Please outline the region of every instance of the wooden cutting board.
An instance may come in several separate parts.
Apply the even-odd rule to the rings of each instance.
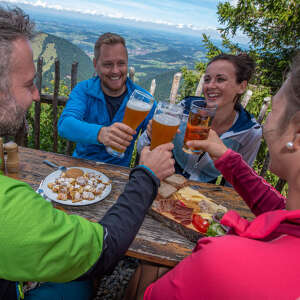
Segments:
[[[176,220],[172,214],[167,212],[160,212],[156,209],[152,207],[149,211],[149,213],[151,216],[165,225],[176,232],[184,236],[189,240],[195,243],[196,243],[199,238],[203,237],[205,236],[198,231],[197,231],[192,224],[192,223],[188,225],[181,224],[178,220]]]
[[[251,220],[254,216],[248,207],[245,203],[235,191],[233,188],[218,186],[213,184],[201,183],[197,182],[189,181],[187,185],[194,189],[199,191],[200,193],[213,200],[214,203],[223,205],[229,210],[236,210],[241,216]],[[178,220],[175,219],[173,215],[167,212],[160,212],[152,206],[148,213],[153,217],[171,229],[180,234],[184,236],[188,239],[193,242],[197,242],[198,239],[205,236],[196,230],[196,229],[192,224],[186,225],[181,224]]]

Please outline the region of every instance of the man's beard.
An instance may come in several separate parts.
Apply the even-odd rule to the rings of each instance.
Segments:
[[[0,136],[10,135],[12,136],[16,135],[19,130],[23,125],[26,112],[23,108],[17,105],[15,98],[9,95],[8,95],[0,99]]]

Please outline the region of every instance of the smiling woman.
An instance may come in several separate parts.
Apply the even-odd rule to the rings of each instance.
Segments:
[[[261,141],[262,129],[253,116],[248,113],[240,104],[240,98],[245,91],[248,83],[254,71],[255,65],[253,60],[247,54],[235,55],[222,54],[213,58],[209,63],[205,72],[203,89],[206,100],[217,104],[216,114],[210,127],[215,130],[226,145],[228,147],[241,154],[244,160],[251,166],[258,151]],[[187,126],[188,118],[188,114],[190,110],[192,101],[199,100],[199,97],[186,97],[181,103],[185,108],[185,112],[180,127],[180,133],[175,136],[174,143],[174,148],[173,152],[176,163],[176,172],[182,174],[189,179],[204,182],[215,183],[220,173],[214,166],[213,161],[207,153],[199,155],[185,153],[182,149],[184,142],[184,137]],[[146,133],[143,133],[138,142],[138,150],[140,151],[146,145],[150,143],[150,139]]]

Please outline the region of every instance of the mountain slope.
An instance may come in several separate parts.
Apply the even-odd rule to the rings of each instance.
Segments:
[[[60,62],[60,77],[66,84],[70,84],[71,67],[74,62],[78,62],[78,73],[77,80],[80,81],[85,80],[89,78],[93,75],[94,71],[93,65],[91,60],[88,55],[77,46],[62,38],[49,34],[43,33],[39,33],[33,42],[34,61],[36,62],[39,56],[43,56],[43,86],[49,86],[50,81],[54,79],[54,63],[56,58],[58,58]]]

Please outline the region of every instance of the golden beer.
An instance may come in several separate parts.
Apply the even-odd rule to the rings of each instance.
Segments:
[[[126,107],[124,116],[123,121],[123,123],[135,130],[146,117],[150,110],[151,110],[152,104],[151,104],[144,102],[134,100],[128,102]]]
[[[123,123],[130,127],[134,130],[139,126],[146,117],[152,107],[154,100],[152,96],[142,91],[135,89],[132,94],[131,94],[126,106],[123,121]],[[111,155],[115,156],[119,158],[123,158],[125,150],[121,150],[110,146],[106,146],[106,151]]]
[[[123,121],[123,123],[135,130],[146,117],[152,107],[152,104],[144,102],[137,100],[131,100],[133,101],[128,101],[125,111]],[[114,150],[122,153],[124,151],[120,149],[117,149],[113,147],[110,147]]]
[[[180,118],[162,113],[163,114],[158,114],[154,116],[152,123],[152,132],[151,145],[150,150],[152,150],[156,147],[162,144],[171,142],[173,139],[179,127],[180,123]]]
[[[189,116],[185,133],[184,142],[182,150],[189,154],[198,154],[203,151],[199,148],[190,148],[185,144],[189,141],[194,140],[203,140],[207,139],[211,125],[213,119],[215,114],[216,108],[216,104],[210,103],[207,107],[205,100],[199,100],[193,102],[189,113]]]

